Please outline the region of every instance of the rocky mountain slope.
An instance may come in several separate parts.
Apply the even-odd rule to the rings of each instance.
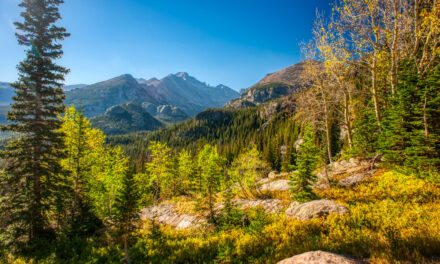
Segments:
[[[264,103],[274,99],[289,95],[296,91],[299,87],[303,86],[302,75],[304,71],[305,62],[300,62],[276,72],[266,75],[261,81],[241,92],[240,98],[228,102],[227,107],[238,108],[243,108],[250,107]]]
[[[148,107],[149,111],[155,107],[165,106],[176,107],[175,111],[178,116],[178,120],[184,120],[184,114],[177,110],[177,107],[188,116],[192,116],[200,112],[209,107],[219,107],[230,100],[240,96],[237,92],[228,87],[221,85],[213,87],[199,81],[186,73],[181,72],[176,74],[171,74],[161,79],[152,78],[148,80],[142,79],[135,79],[131,75],[127,74],[102,82],[94,84],[74,90],[66,92],[66,105],[70,104],[81,105],[86,115],[90,117],[102,114],[110,107],[116,105],[128,102],[136,102]]]
[[[140,105],[132,102],[122,104],[118,105],[108,108],[104,114],[96,116],[90,119],[93,126],[102,130],[105,134],[109,135],[122,134],[139,131],[151,130],[155,130],[164,126],[164,125],[157,120],[152,116]]]

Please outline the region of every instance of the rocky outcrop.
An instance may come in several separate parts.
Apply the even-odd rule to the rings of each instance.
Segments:
[[[226,104],[227,107],[238,108],[244,108],[250,105],[260,105],[278,98],[287,98],[298,89],[304,86],[303,73],[305,69],[306,62],[301,62],[273,73],[268,74],[264,78],[254,85],[248,88],[242,92],[240,98]],[[276,103],[278,104],[269,104],[267,108],[262,110],[261,115],[267,117],[271,117],[277,108],[283,108],[282,104]]]
[[[355,158],[350,158],[352,159],[334,162],[326,167],[322,168],[318,174],[317,172],[318,182],[316,187],[329,188],[329,180],[336,181],[341,186],[347,187],[351,187],[355,186],[362,181],[375,173],[372,170],[373,165],[366,161],[362,161]],[[344,178],[348,178],[346,179],[339,183],[340,180]]]
[[[170,225],[178,229],[182,229],[199,226],[207,222],[204,218],[200,218],[193,215],[184,214],[180,214],[175,211],[175,205],[171,203],[161,203],[163,204],[147,207],[142,210],[140,215],[141,219],[155,220],[161,224]]]
[[[333,213],[340,215],[344,214],[349,212],[349,210],[346,206],[338,204],[332,201],[323,199],[321,200],[316,200],[300,204],[295,202],[291,204],[285,213],[286,217],[301,220],[309,220],[315,218],[321,217],[325,217]]]
[[[342,255],[326,252],[318,250],[319,251],[313,251],[304,253],[278,262],[278,264],[360,264],[364,262],[359,261],[346,257]]]

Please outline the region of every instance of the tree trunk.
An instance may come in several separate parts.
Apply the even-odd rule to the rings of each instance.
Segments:
[[[372,71],[371,69],[372,77],[372,91],[376,118],[379,130],[380,131],[382,130],[381,119],[379,104],[378,100],[377,81],[377,47],[374,52],[373,58]]]
[[[332,156],[331,139],[331,129],[330,127],[328,114],[326,114],[325,122],[326,128],[327,145],[327,149],[328,153],[329,162],[332,163]]]
[[[125,259],[127,263],[131,263],[129,252],[128,245],[128,234],[124,234],[124,251]]]
[[[351,150],[352,147],[352,132],[350,116],[349,111],[349,102],[350,100],[348,92],[346,92],[348,91],[344,92],[344,114],[347,131],[349,146]]]
[[[423,114],[424,124],[425,136],[426,140],[428,140],[429,134],[428,124],[428,120],[426,111],[427,103],[427,97],[426,92],[424,97]]]
[[[394,98],[396,91],[395,91],[397,83],[397,65],[398,61],[397,56],[397,43],[399,38],[398,21],[398,2],[397,0],[393,0],[394,22],[394,30],[393,41],[391,49],[391,72],[390,76],[391,88],[392,97]]]
[[[42,232],[44,228],[43,224],[42,201],[42,193],[41,178],[39,168],[41,160],[40,156],[41,146],[40,133],[35,134],[36,138],[34,145],[34,149],[33,178],[33,182],[34,204],[32,212],[31,221],[31,230],[30,239],[38,237]],[[41,87],[41,82],[39,76],[35,85],[36,92],[35,95],[38,99],[36,100],[35,115],[35,124],[38,128],[41,122]]]

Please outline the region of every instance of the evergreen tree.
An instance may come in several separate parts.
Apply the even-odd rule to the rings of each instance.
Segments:
[[[32,45],[32,49],[27,51],[27,57],[18,65],[19,81],[11,85],[15,88],[14,102],[7,116],[11,123],[2,127],[2,131],[11,131],[20,135],[18,138],[11,140],[2,156],[9,161],[5,170],[7,177],[6,181],[10,191],[6,193],[2,203],[2,212],[8,215],[8,227],[14,238],[21,238],[20,241],[32,240],[53,229],[54,225],[50,220],[54,209],[59,208],[56,204],[61,204],[59,191],[64,192],[63,183],[63,171],[59,161],[62,156],[63,143],[62,134],[57,131],[61,126],[61,122],[57,117],[64,109],[63,103],[64,95],[62,88],[62,83],[69,70],[54,63],[54,60],[59,59],[63,53],[59,42],[69,35],[64,28],[56,26],[55,22],[61,18],[57,7],[64,2],[61,0],[24,0],[18,5],[25,9],[21,14],[24,22],[15,22],[15,26],[21,31],[23,35],[17,34],[19,45]]]
[[[171,150],[166,143],[154,142],[150,142],[150,145],[148,149],[150,151],[152,160],[146,164],[146,170],[149,176],[149,180],[148,184],[153,187],[153,195],[155,200],[159,200],[162,194],[167,195],[172,194],[172,180],[173,176],[172,171],[172,165]]]
[[[439,120],[438,111],[440,105],[439,80],[440,66],[434,69],[424,81],[420,80],[414,64],[410,61],[406,61],[403,66],[399,75],[399,79],[397,84],[395,97],[391,101],[391,106],[387,112],[384,121],[384,129],[380,136],[379,141],[380,150],[384,155],[386,161],[391,164],[403,166],[408,169],[421,174],[427,174],[437,171],[440,165],[440,159],[438,147],[440,141],[438,125]],[[425,133],[425,121],[430,130],[428,138]],[[423,100],[427,98],[426,102]]]
[[[304,139],[303,143],[299,147],[299,152],[298,156],[297,165],[298,172],[290,176],[290,180],[289,185],[291,186],[290,190],[292,199],[296,200],[299,202],[304,202],[315,199],[316,195],[313,191],[311,186],[316,180],[316,176],[312,173],[316,168],[318,162],[319,156],[319,150],[315,143],[314,129],[310,126],[307,126],[305,130],[303,135]]]
[[[139,192],[137,188],[137,184],[133,176],[133,171],[124,174],[122,181],[122,185],[121,189],[117,195],[115,201],[116,215],[115,219],[118,232],[122,240],[122,243],[124,247],[125,261],[130,264],[129,246],[132,237],[132,233],[136,230],[136,225],[135,221],[139,219],[139,203],[140,197]]]
[[[197,172],[197,165],[189,151],[188,151],[184,149],[179,153],[178,158],[178,163],[179,183],[183,191],[187,192],[196,190],[197,184],[197,178],[196,180]]]
[[[202,195],[208,199],[209,215],[209,220],[214,221],[215,215],[214,210],[215,196],[217,192],[221,190],[223,170],[223,165],[224,161],[222,159],[219,155],[216,148],[209,145],[205,145],[204,149],[199,153],[199,167],[201,168],[202,188]]]

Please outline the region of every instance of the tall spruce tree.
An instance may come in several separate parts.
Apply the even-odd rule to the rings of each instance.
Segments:
[[[60,0],[24,0],[18,5],[25,9],[21,14],[24,22],[14,22],[21,34],[17,34],[19,45],[32,46],[27,52],[27,56],[18,66],[19,80],[12,85],[15,89],[14,101],[6,118],[12,123],[2,126],[2,130],[17,133],[19,137],[9,141],[6,151],[2,152],[2,157],[8,160],[5,172],[5,180],[8,190],[2,198],[2,213],[7,216],[7,228],[14,241],[28,241],[39,237],[49,231],[55,226],[51,218],[53,212],[61,202],[58,193],[61,189],[63,174],[59,161],[62,156],[63,135],[57,131],[61,125],[61,121],[57,117],[64,109],[63,101],[64,97],[62,86],[67,69],[53,62],[62,56],[62,46],[58,42],[69,36],[64,28],[56,26],[55,22],[61,18],[57,7],[64,2]]]

